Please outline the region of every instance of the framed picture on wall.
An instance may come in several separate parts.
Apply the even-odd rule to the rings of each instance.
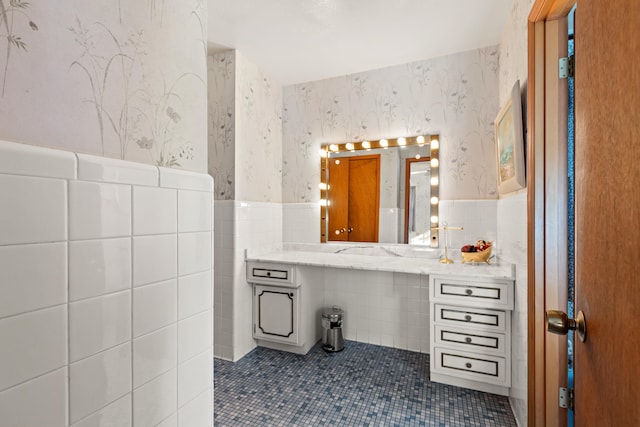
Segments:
[[[520,89],[519,81],[516,81],[511,91],[510,97],[499,113],[495,121],[495,136],[497,163],[498,190],[500,194],[508,193],[525,187],[524,155],[523,130]]]

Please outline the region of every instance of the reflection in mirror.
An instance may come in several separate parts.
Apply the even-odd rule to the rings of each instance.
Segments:
[[[323,144],[321,151],[321,181],[320,185],[321,201],[321,242],[336,241],[390,243],[406,243],[438,247],[438,233],[431,230],[438,226],[439,182],[439,135],[432,135],[372,141],[353,142],[341,144]]]

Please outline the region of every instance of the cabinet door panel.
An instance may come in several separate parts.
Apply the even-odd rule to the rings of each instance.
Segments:
[[[269,286],[265,286],[255,285],[254,317],[255,325],[254,337],[266,340],[298,344],[298,294],[299,290]]]

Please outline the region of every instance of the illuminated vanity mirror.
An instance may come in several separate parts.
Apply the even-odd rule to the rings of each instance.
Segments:
[[[321,205],[321,242],[350,242],[405,243],[438,247],[438,232],[432,232],[432,227],[438,227],[439,183],[439,135],[423,135],[418,136],[335,144],[323,144],[321,148],[321,181],[320,185]]]

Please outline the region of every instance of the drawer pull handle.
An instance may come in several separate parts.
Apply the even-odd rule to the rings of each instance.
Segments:
[[[470,363],[466,363],[466,365],[465,365],[467,369],[471,369],[472,368],[472,364]]]
[[[473,293],[474,292],[470,289],[466,289],[466,291],[465,291],[467,295],[472,295]]]
[[[466,343],[470,344],[472,342],[472,338],[468,337],[465,338]]]
[[[465,315],[465,321],[470,322],[472,318],[471,317],[470,315]]]

